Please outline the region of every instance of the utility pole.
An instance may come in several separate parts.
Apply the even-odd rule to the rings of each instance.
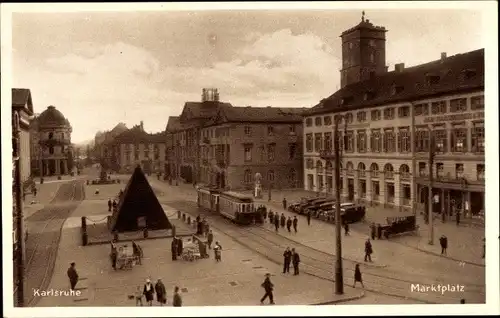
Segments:
[[[429,147],[429,175],[428,198],[428,209],[429,231],[430,236],[428,245],[434,245],[434,231],[433,208],[433,168],[435,152],[435,138],[431,130],[429,133],[430,140]]]
[[[341,222],[340,199],[340,151],[338,127],[340,119],[340,117],[335,119],[334,128],[334,147],[335,169],[335,223],[336,245],[336,252],[335,275],[335,293],[339,295],[344,294],[343,287],[343,280],[342,257],[341,234]]]

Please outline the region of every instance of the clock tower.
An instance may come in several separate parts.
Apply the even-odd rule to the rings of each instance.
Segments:
[[[385,46],[386,48],[386,38],[385,34],[387,31],[385,27],[375,26],[368,20],[365,20],[365,14],[363,10],[361,22],[353,28],[345,31],[341,34],[342,44],[342,57],[341,82],[341,88],[350,84],[370,79],[387,72]]]

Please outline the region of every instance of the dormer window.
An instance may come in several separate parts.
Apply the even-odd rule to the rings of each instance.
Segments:
[[[364,94],[364,99],[365,101],[373,99],[375,97],[375,93],[371,91],[366,91]]]
[[[352,96],[347,96],[349,97],[343,97],[341,101],[341,105],[346,105],[352,102],[353,98]]]
[[[398,85],[394,84],[393,85],[391,88],[391,95],[395,95],[400,93],[403,92],[404,88],[402,85]]]
[[[435,85],[439,83],[440,77],[439,75],[435,74],[427,74],[426,76],[427,84],[430,85]]]
[[[476,74],[476,70],[474,69],[463,69],[461,73],[464,79],[469,79],[473,78]]]

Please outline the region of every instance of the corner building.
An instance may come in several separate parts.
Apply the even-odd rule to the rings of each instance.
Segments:
[[[484,89],[484,49],[448,56],[442,52],[440,59],[406,69],[403,63],[395,65],[395,70],[388,72],[385,63],[385,28],[376,26],[364,19],[358,25],[342,33],[342,52],[341,89],[325,99],[308,111],[304,119],[304,188],[311,191],[333,193],[334,179],[333,130],[335,118],[341,118],[339,126],[341,150],[341,194],[343,200],[397,208],[401,210],[411,210],[414,203],[419,212],[428,206],[429,136],[433,134],[435,142],[434,153],[433,211],[452,215],[456,211],[463,211],[466,217],[474,217],[484,213],[485,172]]]

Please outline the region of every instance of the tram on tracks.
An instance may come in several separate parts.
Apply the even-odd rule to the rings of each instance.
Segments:
[[[254,210],[254,201],[252,197],[231,191],[226,191],[224,192],[214,188],[205,187],[201,187],[197,189],[198,197],[198,207],[203,208],[221,215],[229,219],[238,224],[246,225],[251,224],[260,217],[259,213]]]

